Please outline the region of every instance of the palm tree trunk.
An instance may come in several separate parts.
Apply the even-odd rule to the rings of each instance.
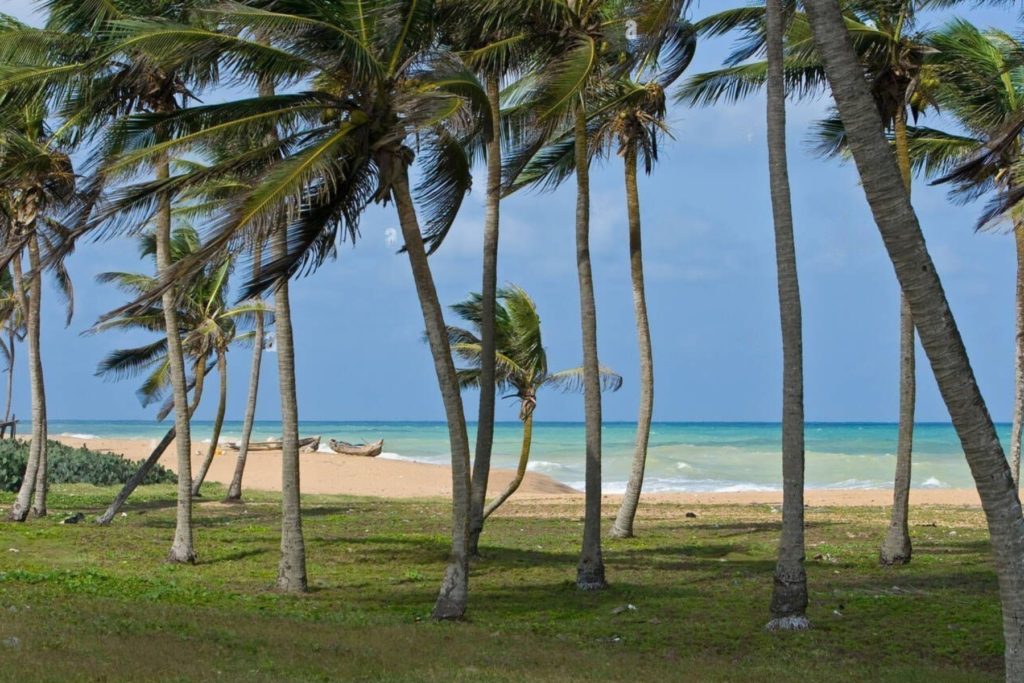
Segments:
[[[305,592],[308,587],[305,550],[301,514],[300,475],[297,393],[296,389],[294,347],[290,309],[289,283],[286,276],[281,276],[275,290],[275,328],[277,348],[279,386],[281,397],[282,448],[282,522],[281,553],[277,583],[277,589],[287,592]],[[286,223],[282,222],[274,235],[272,249],[274,259],[286,259],[288,254]]]
[[[33,394],[33,413],[32,440],[30,444],[25,473],[20,488],[8,517],[10,521],[21,522],[25,521],[29,513],[32,496],[36,484],[39,461],[40,443],[36,435],[35,398]],[[38,362],[39,347],[38,338],[38,331],[35,327],[37,320],[31,313],[32,304],[29,298],[22,269],[20,253],[11,260],[14,290],[25,318],[27,353],[30,378],[35,373],[34,369]]]
[[[487,513],[483,511],[489,475],[492,450],[495,413],[495,317],[499,236],[499,219],[501,192],[500,97],[499,76],[492,74],[487,77],[486,88],[490,106],[494,135],[487,145],[487,180],[484,222],[480,336],[481,344],[480,371],[480,399],[470,502],[470,531],[468,552],[472,556],[479,556],[479,539]]]
[[[468,550],[471,478],[470,471],[470,453],[460,389],[447,335],[447,330],[425,250],[408,182],[407,170],[403,167],[395,172],[392,190],[425,326],[448,424],[452,463],[453,498],[451,555],[432,614],[433,618],[439,620],[461,619],[465,613],[468,601]]]
[[[8,331],[8,340],[10,356],[9,356],[8,379],[7,386],[5,415],[4,422],[11,421],[11,415],[13,392],[13,376],[16,354],[15,349],[16,339],[14,329],[10,328]],[[10,324],[14,324],[12,320]]]
[[[787,160],[785,96],[783,61],[784,10],[782,0],[766,0],[766,40],[768,67],[767,84],[767,133],[771,197],[774,227],[783,357],[782,457],[783,483],[782,527],[770,606],[770,621],[766,628],[773,630],[806,629],[809,625],[806,615],[808,600],[805,560],[804,524],[804,422],[802,346],[802,312],[797,268]]]
[[[167,432],[148,457],[123,487],[104,513],[95,520],[97,524],[108,525],[133,492],[142,482],[176,436],[176,427],[172,426]],[[195,377],[192,403],[189,409],[189,419],[193,415],[199,404],[202,396],[206,367],[202,360],[195,365]]]
[[[194,563],[196,558],[193,545],[192,514],[192,495],[190,422],[183,352],[179,331],[176,287],[170,287],[162,295],[162,306],[168,343],[167,350],[175,418],[178,486],[176,524],[174,538],[167,560],[173,563]],[[156,217],[156,249],[158,277],[163,278],[172,267],[171,246],[171,201],[169,196],[162,195],[159,200]],[[169,163],[165,155],[156,162],[156,180],[166,180],[169,176]]]
[[[263,313],[257,311],[255,325],[255,339],[250,370],[248,393],[239,452],[234,473],[228,489],[226,500],[231,501],[240,501],[242,494],[242,481],[247,458],[247,454],[252,432],[257,401],[263,348],[263,340],[265,332]],[[262,258],[262,245],[257,241],[253,253],[253,278],[258,277]]]
[[[911,560],[912,546],[909,534],[909,496],[911,480],[912,450],[916,396],[916,380],[915,335],[912,315],[905,296],[900,294],[900,356],[899,417],[892,514],[889,527],[880,551],[880,563],[887,566],[906,564]],[[894,127],[895,144],[899,169],[908,197],[911,193],[911,164],[907,136],[906,110],[900,107],[897,111]]]
[[[815,45],[824,64],[866,195],[902,289],[910,305],[915,325],[975,480],[988,525],[1001,597],[1007,681],[1024,681],[1024,518],[1011,473],[995,428],[980,391],[958,329],[884,134],[879,116],[845,26],[837,0],[806,0],[804,4],[813,30]]]
[[[482,516],[486,519],[508,499],[518,488],[524,479],[528,464],[532,440],[533,414],[531,410],[523,420],[523,434],[520,458],[518,464],[516,474],[503,493],[486,506]]]
[[[308,588],[305,548],[301,514],[301,501],[297,395],[295,369],[294,344],[290,306],[289,284],[287,274],[278,279],[274,292],[275,312],[275,329],[282,430],[282,533],[277,588],[285,592],[305,592]],[[288,258],[287,223],[283,217],[271,238],[271,257],[276,260],[283,260]],[[272,97],[276,92],[271,78],[262,78],[257,86],[260,97]],[[269,36],[261,31],[257,36],[258,43],[269,45]],[[271,137],[277,139],[277,131],[271,131]]]
[[[29,318],[33,320],[33,340],[29,343],[35,347],[34,358],[30,364],[30,378],[33,424],[33,443],[38,442],[38,463],[32,505],[32,514],[37,517],[47,516],[47,498],[48,488],[47,465],[47,448],[48,430],[44,380],[40,346],[41,326],[40,310],[41,304],[42,275],[38,236],[34,233],[28,242],[28,253],[31,272],[29,303]]]
[[[211,441],[205,458],[192,486],[192,496],[200,496],[200,490],[216,452],[218,446],[226,409],[227,393],[227,367],[226,354],[221,350],[217,355],[217,364],[219,384],[219,390],[218,405],[212,432]]]
[[[1015,375],[1013,417],[1010,441],[1011,454],[1010,461],[1014,485],[1019,489],[1020,466],[1021,458],[1022,422],[1024,422],[1024,221],[1014,219],[1014,232],[1017,260],[1017,267],[1015,293]]]
[[[589,231],[589,157],[587,129],[585,111],[578,111],[575,116],[575,143],[577,190],[576,221],[576,256],[579,287],[582,339],[586,453],[585,468],[585,508],[583,542],[577,572],[577,587],[582,590],[597,590],[606,587],[604,566],[601,549],[601,429],[602,425],[599,360],[597,350],[596,308],[591,267]]]
[[[633,525],[642,489],[653,410],[654,390],[653,356],[644,282],[641,223],[637,177],[637,148],[631,144],[625,156],[625,182],[629,232],[630,267],[640,366],[640,396],[635,447],[630,477],[611,534],[619,538],[628,538],[634,535]]]

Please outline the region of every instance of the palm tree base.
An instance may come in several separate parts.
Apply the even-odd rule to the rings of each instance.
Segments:
[[[16,507],[12,509],[7,518],[11,522],[26,522],[28,515],[28,511],[19,509]]]
[[[912,548],[910,539],[897,532],[896,534],[890,533],[886,538],[881,548],[879,560],[882,566],[899,566],[909,564],[912,556]]]
[[[279,576],[276,584],[276,588],[279,592],[290,593],[303,593],[307,592],[308,588],[307,582],[304,578],[298,579],[286,576]]]
[[[632,529],[622,529],[616,526],[613,526],[610,531],[611,537],[621,539],[633,538],[635,536]]]
[[[771,619],[765,627],[765,630],[773,632],[778,631],[796,631],[807,630],[811,628],[810,620],[804,615],[796,615],[792,616],[780,617]]]
[[[455,560],[448,564],[443,578],[441,587],[431,615],[432,619],[436,621],[454,621],[463,619],[467,608],[468,598],[468,564]]]
[[[604,564],[599,564],[592,566],[585,566],[582,563],[578,569],[576,583],[577,589],[583,591],[594,591],[606,589],[608,585],[605,579]]]
[[[193,549],[184,547],[172,546],[166,561],[173,564],[195,564],[197,558]]]

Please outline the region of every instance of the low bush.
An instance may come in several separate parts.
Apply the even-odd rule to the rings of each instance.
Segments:
[[[119,455],[94,451],[84,448],[74,448],[55,441],[48,441],[47,449],[48,479],[49,484],[82,483],[104,486],[123,484],[136,472],[140,464],[127,460]],[[0,491],[15,492],[20,488],[27,461],[29,445],[28,441],[12,440],[0,440]],[[145,478],[142,484],[173,483],[178,480],[174,473],[159,465],[155,465]]]

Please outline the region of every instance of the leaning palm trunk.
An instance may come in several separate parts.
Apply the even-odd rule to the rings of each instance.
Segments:
[[[637,182],[637,147],[631,144],[625,155],[625,181],[629,231],[630,268],[640,365],[640,396],[635,447],[630,477],[611,534],[616,537],[627,538],[635,535],[633,526],[643,483],[653,409],[654,389],[653,357],[644,282],[640,209]]]
[[[923,347],[956,430],[975,481],[988,524],[1002,605],[1006,681],[1024,681],[1024,518],[1008,464],[993,423],[979,389],[962,340],[889,147],[883,133],[882,124],[851,43],[837,0],[804,0],[816,47],[823,61],[870,207],[910,308]]]
[[[108,525],[136,488],[141,484],[174,439],[176,435],[176,427],[172,426],[153,450],[150,455],[126,483],[104,513],[95,520],[97,524]],[[205,363],[201,361],[196,363],[195,370],[195,379],[192,404],[189,409],[189,419],[193,415],[201,400],[205,375]]]
[[[35,271],[29,274],[30,280],[28,284],[22,271],[20,255],[12,259],[12,273],[15,291],[25,316],[27,351],[32,398],[32,435],[26,467],[21,486],[8,517],[12,521],[26,521],[37,483],[43,449],[45,445],[45,431],[41,439],[39,429],[41,422],[45,420],[45,415],[40,413],[40,409],[45,410],[45,397],[37,395],[37,389],[42,390],[42,370],[40,357],[38,280]],[[29,242],[35,242],[33,237]]]
[[[227,397],[227,369],[226,354],[222,352],[217,352],[217,364],[219,383],[219,390],[218,405],[209,446],[206,456],[192,486],[192,496],[199,496],[201,488],[217,450],[225,414]]]
[[[1022,430],[1022,421],[1024,421],[1024,222],[1018,219],[1014,223],[1014,232],[1017,260],[1015,307],[1015,347],[1014,402],[1010,444],[1011,450],[1011,471],[1015,486],[1019,488]]]
[[[489,503],[483,513],[483,518],[486,519],[506,501],[519,487],[524,479],[528,464],[532,441],[533,409],[532,403],[524,403],[523,429],[521,452],[515,476],[503,492],[499,496]]]
[[[47,450],[48,430],[44,380],[40,351],[41,320],[40,315],[42,276],[38,236],[34,234],[28,243],[29,264],[31,269],[31,290],[29,306],[29,316],[34,319],[34,344],[36,348],[35,360],[31,367],[30,377],[33,420],[33,442],[38,441],[38,464],[32,504],[32,514],[37,517],[47,516],[48,471],[47,462]]]
[[[909,534],[909,496],[911,480],[912,454],[916,393],[915,337],[913,319],[906,297],[900,294],[900,361],[899,416],[892,513],[888,530],[880,551],[880,563],[887,566],[906,564],[911,560],[912,546]],[[907,137],[906,112],[902,107],[897,110],[894,128],[897,160],[903,182],[909,198],[911,192],[911,163]]]
[[[577,588],[584,590],[595,590],[605,588],[605,571],[601,548],[601,428],[602,424],[600,375],[597,348],[596,311],[590,256],[589,225],[589,158],[587,125],[585,112],[581,110],[575,114],[575,144],[577,187],[576,226],[576,256],[579,287],[582,337],[586,456],[585,465],[585,508],[583,542],[577,572]]]
[[[472,481],[470,503],[470,532],[468,553],[472,556],[479,555],[479,539],[487,513],[483,510],[488,482],[493,441],[495,406],[495,317],[499,236],[499,217],[501,193],[501,147],[499,131],[500,121],[500,90],[498,77],[492,74],[487,77],[486,86],[494,134],[487,145],[487,182],[484,224],[480,330],[481,336],[480,375],[480,397],[475,452],[472,469]]]
[[[766,4],[766,40],[768,67],[767,84],[767,132],[771,197],[774,226],[783,357],[782,459],[783,479],[782,527],[770,606],[769,629],[793,630],[808,628],[806,610],[808,598],[805,566],[804,519],[804,420],[802,354],[802,314],[796,258],[788,171],[785,124],[785,87],[783,67],[783,46],[784,20],[782,0],[768,0]]]
[[[297,395],[295,377],[294,348],[290,310],[289,285],[286,276],[281,276],[275,288],[275,328],[277,347],[279,387],[281,396],[282,446],[282,522],[281,553],[277,583],[277,589],[288,592],[303,592],[307,590],[306,560],[301,515],[300,475]],[[273,239],[273,258],[284,261],[288,254],[286,223],[282,222]]]
[[[250,370],[248,394],[243,424],[239,453],[237,457],[235,470],[225,498],[229,501],[237,501],[241,499],[242,493],[242,483],[253,426],[258,394],[263,347],[264,327],[264,318],[262,312],[257,312],[256,316],[254,336],[255,340]],[[261,245],[258,241],[254,247],[253,256],[254,261],[253,274],[254,279],[258,276],[262,253]]]
[[[176,525],[173,543],[168,556],[168,561],[176,563],[195,563],[192,526],[192,495],[190,421],[183,351],[179,331],[177,308],[177,287],[169,287],[162,295],[162,306],[168,343],[167,352],[175,420],[178,486]],[[160,196],[156,217],[156,254],[158,277],[163,278],[172,268],[171,243],[171,202],[169,196]],[[157,163],[156,176],[158,181],[169,178],[169,164],[166,157],[161,157]]]
[[[434,619],[459,619],[464,616],[468,601],[468,553],[470,498],[471,483],[469,445],[459,385],[447,335],[447,330],[426,254],[408,182],[407,169],[401,168],[394,172],[393,194],[425,326],[448,424],[452,463],[453,498],[451,555],[432,614]]]

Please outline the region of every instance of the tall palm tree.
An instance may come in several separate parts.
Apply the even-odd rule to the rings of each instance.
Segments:
[[[929,91],[932,81],[928,76],[927,63],[931,50],[926,33],[915,31],[915,14],[922,0],[889,0],[877,3],[842,2],[842,12],[886,127],[893,134],[895,151],[909,187],[910,165],[907,142],[908,119],[917,117],[931,101]],[[683,100],[708,104],[723,98],[735,100],[763,87],[769,66],[763,61],[748,61],[764,48],[764,10],[753,7],[725,11],[699,22],[697,27],[713,35],[736,29],[742,29],[748,36],[727,60],[727,67],[693,77],[680,94]],[[899,330],[900,345],[899,416],[897,442],[897,462],[892,519],[880,556],[883,564],[902,564],[909,562],[911,549],[905,521],[908,515],[909,492],[916,393],[914,326],[909,307],[901,296]],[[826,84],[820,58],[816,53],[807,18],[803,13],[791,11],[784,25],[784,56],[783,79],[791,93],[804,97],[821,95]]]
[[[23,106],[9,100],[0,112],[0,202],[5,207],[0,213],[3,249],[10,261],[14,297],[25,321],[32,403],[32,438],[25,475],[9,516],[12,521],[25,521],[30,510],[35,516],[45,516],[47,512],[47,464],[46,451],[47,421],[43,369],[40,353],[40,319],[43,261],[52,245],[67,232],[59,220],[78,199],[75,173],[68,153],[54,144],[47,122],[46,107],[39,101]],[[55,269],[57,281],[69,304],[68,322],[72,313],[70,280],[59,259]],[[23,272],[22,254],[27,258],[29,273]]]
[[[580,302],[586,447],[584,531],[576,584],[582,590],[603,589],[606,585],[601,545],[601,386],[597,344],[596,311],[590,253],[590,200],[589,165],[594,152],[590,145],[589,119],[600,116],[601,109],[594,106],[606,82],[613,82],[667,49],[671,55],[680,52],[672,48],[685,38],[677,22],[687,3],[680,0],[621,2],[614,0],[582,0],[570,3],[546,3],[533,0],[512,0],[503,3],[512,11],[538,18],[537,36],[556,36],[562,49],[541,57],[529,75],[521,81],[508,109],[511,123],[504,126],[518,132],[518,145],[507,164],[506,181],[511,187],[521,182],[519,176],[536,158],[544,159],[548,142],[571,139],[576,186],[576,260]]]
[[[495,339],[498,253],[500,230],[500,206],[502,195],[502,141],[500,135],[492,135],[482,143],[486,166],[485,209],[484,213],[480,337],[482,352],[480,362],[478,419],[471,477],[469,555],[479,557],[479,539],[485,519],[484,509],[493,443],[496,380]],[[529,23],[522,16],[503,7],[489,5],[483,8],[474,0],[441,0],[439,23],[445,42],[463,54],[465,61],[477,71],[484,84],[489,106],[490,125],[493,131],[500,130],[501,86],[503,81],[516,74],[541,47],[535,43]]]
[[[497,290],[497,305],[495,313],[496,387],[520,402],[519,418],[523,424],[523,438],[516,474],[503,493],[486,505],[482,513],[484,521],[518,489],[526,473],[531,448],[533,417],[537,402],[537,393],[541,388],[550,387],[564,391],[579,391],[582,385],[582,367],[552,373],[548,371],[546,352],[541,339],[541,321],[533,301],[523,289],[513,284]],[[483,373],[482,360],[485,354],[480,332],[484,325],[484,296],[474,293],[466,300],[451,307],[454,312],[471,324],[472,330],[449,325],[448,332],[452,350],[456,357],[470,364],[469,368],[461,368],[457,371],[461,387],[479,387]],[[621,387],[622,377],[602,367],[602,390],[616,391]]]
[[[448,232],[470,182],[469,165],[461,139],[482,122],[487,131],[489,101],[474,75],[434,40],[434,3],[367,1],[329,7],[294,1],[218,7],[211,13],[230,34],[159,23],[133,26],[134,40],[170,63],[190,55],[214,55],[255,67],[248,73],[272,73],[275,78],[308,81],[313,89],[302,93],[259,97],[135,120],[139,130],[168,129],[168,144],[141,145],[138,154],[147,159],[176,147],[188,148],[225,135],[248,136],[270,124],[287,134],[241,156],[247,159],[277,155],[283,157],[253,179],[251,189],[229,202],[206,247],[176,270],[183,274],[240,236],[279,222],[282,214],[289,220],[287,241],[279,237],[273,262],[265,264],[250,290],[256,291],[302,269],[317,266],[331,254],[340,231],[354,238],[361,212],[370,202],[395,203],[434,361],[449,424],[454,492],[452,554],[433,613],[437,619],[459,618],[465,613],[468,590],[469,447],[459,388],[442,313],[427,258]],[[409,174],[417,156],[427,163],[415,197],[428,216],[423,237]],[[272,48],[245,37],[264,32],[276,37]],[[225,172],[244,162],[233,160],[203,173]]]
[[[883,123],[836,0],[804,0],[817,49],[820,54],[866,196],[903,291],[911,308],[914,322],[978,488],[991,539],[1002,604],[1005,651],[1006,681],[1024,680],[1024,515],[1000,441],[979,389],[965,349],[907,193],[900,170],[883,133]]]
[[[1023,186],[1021,170],[1024,128],[1024,72],[1020,59],[1024,45],[1006,32],[991,29],[984,31],[963,20],[954,20],[931,35],[930,44],[934,51],[929,63],[936,76],[936,98],[940,108],[954,119],[967,134],[953,134],[931,128],[917,127],[910,128],[908,152],[916,168],[940,183],[951,183],[953,200],[963,203],[987,195],[994,197],[977,224],[980,229],[1005,220],[1011,224],[1018,258],[1015,293],[1015,393],[1010,445],[1011,472],[1019,487],[1022,428],[1024,421],[1024,219],[1013,205]]]
[[[804,485],[804,416],[803,391],[802,314],[796,258],[788,169],[786,134],[784,54],[785,8],[782,0],[766,0],[765,37],[767,64],[767,133],[771,200],[774,226],[783,357],[782,453],[783,467],[783,520],[771,599],[769,629],[796,630],[808,628],[806,609],[808,601],[805,557],[803,501]]]

